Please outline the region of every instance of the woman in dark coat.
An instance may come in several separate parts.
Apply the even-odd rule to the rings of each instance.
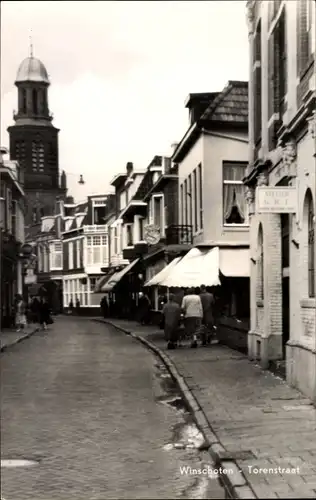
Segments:
[[[44,297],[43,297],[40,303],[39,311],[39,315],[40,323],[43,327],[44,331],[45,330],[47,329],[47,325],[51,322],[50,319],[51,310],[46,298]]]

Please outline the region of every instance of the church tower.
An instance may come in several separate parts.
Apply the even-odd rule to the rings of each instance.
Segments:
[[[41,216],[53,214],[56,198],[64,199],[67,191],[65,173],[63,173],[60,180],[58,152],[58,135],[59,129],[55,128],[52,123],[53,118],[48,108],[48,90],[50,84],[47,71],[42,62],[34,57],[32,49],[29,57],[23,60],[19,67],[15,83],[18,93],[18,111],[14,113],[14,124],[8,128],[10,140],[10,151],[11,159],[17,160],[24,171],[24,188],[27,204],[25,221],[27,227],[39,221]]]

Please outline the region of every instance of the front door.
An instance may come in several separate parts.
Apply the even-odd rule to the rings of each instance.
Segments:
[[[283,346],[283,355],[285,359],[286,344],[290,337],[290,319],[289,315],[290,305],[289,282],[289,277],[283,277],[282,284],[282,328],[283,336],[282,334]]]
[[[290,280],[289,276],[290,252],[290,219],[288,214],[282,214],[281,217],[282,250],[282,332],[283,356],[285,359],[286,349],[286,344],[290,337]]]

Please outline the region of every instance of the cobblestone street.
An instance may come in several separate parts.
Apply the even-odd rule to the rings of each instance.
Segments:
[[[182,423],[182,414],[157,401],[163,392],[157,373],[157,359],[135,340],[120,334],[112,328],[83,319],[62,318],[47,332],[37,332],[29,339],[2,353],[1,408],[1,459],[20,459],[39,460],[33,467],[1,468],[2,497],[6,500],[93,500],[121,498],[223,498],[223,492],[216,480],[209,481],[207,485],[198,482],[196,476],[180,474],[180,466],[200,467],[203,456],[194,449],[164,449],[165,445],[172,441],[172,428]]]

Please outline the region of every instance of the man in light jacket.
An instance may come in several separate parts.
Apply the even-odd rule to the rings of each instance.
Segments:
[[[197,331],[200,327],[203,319],[203,309],[201,300],[199,296],[195,292],[194,287],[188,290],[188,294],[184,296],[181,307],[183,311],[186,335],[191,339],[191,347],[196,349],[197,345]]]

